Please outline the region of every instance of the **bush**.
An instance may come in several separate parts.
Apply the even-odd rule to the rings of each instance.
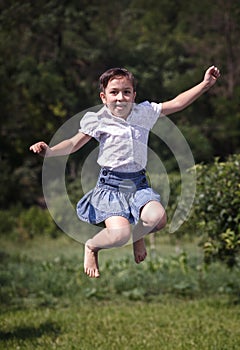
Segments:
[[[18,218],[17,223],[17,231],[21,238],[33,238],[37,236],[46,234],[56,238],[58,229],[55,224],[48,211],[49,210],[44,210],[36,206],[33,206],[28,209],[21,212]]]
[[[219,161],[219,159],[215,159],[214,165],[199,165],[196,167],[197,173],[197,193],[194,206],[194,221],[199,232],[203,238],[202,240],[206,263],[218,259],[224,261],[230,267],[236,264],[237,257],[240,250],[240,170],[240,155],[233,155],[224,163]]]
[[[0,235],[7,235],[13,232],[13,231],[16,226],[16,218],[12,213],[11,211],[7,210],[1,210],[0,213]]]
[[[55,239],[60,231],[54,222],[48,211],[36,206],[33,206],[25,210],[20,204],[7,210],[0,210],[0,237],[13,238],[22,240],[31,239],[40,235],[47,235]]]

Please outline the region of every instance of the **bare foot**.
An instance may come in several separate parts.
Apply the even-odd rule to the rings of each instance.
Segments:
[[[90,277],[97,278],[100,276],[98,264],[98,252],[95,252],[92,250],[85,244],[85,248],[84,263],[84,272]]]
[[[144,261],[147,255],[147,253],[144,239],[142,237],[141,239],[133,243],[133,248],[135,260],[136,263],[138,264],[143,261]]]

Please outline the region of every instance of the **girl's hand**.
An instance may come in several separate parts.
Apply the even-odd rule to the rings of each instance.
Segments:
[[[34,151],[33,152],[42,156],[45,156],[47,152],[50,152],[51,151],[49,147],[45,142],[41,141],[34,144],[35,145],[30,146],[30,151]]]
[[[204,81],[207,85],[209,87],[213,86],[218,78],[220,77],[220,72],[218,68],[214,66],[210,66],[205,73],[204,77]]]

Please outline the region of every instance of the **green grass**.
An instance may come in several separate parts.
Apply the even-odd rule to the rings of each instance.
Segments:
[[[240,292],[239,269],[227,270],[225,266],[215,263],[207,269],[203,269],[201,253],[195,243],[179,243],[177,251],[175,246],[170,244],[166,237],[157,240],[155,256],[149,254],[148,259],[142,264],[138,265],[134,263],[130,246],[99,253],[102,274],[100,279],[90,279],[83,274],[83,246],[64,236],[54,240],[43,237],[23,242],[1,240],[0,301],[1,310],[0,319],[0,349],[44,349],[120,350],[124,349],[197,350],[232,350],[240,348]]]
[[[79,305],[71,305],[65,308],[42,308],[11,311],[1,315],[1,336],[2,342],[1,349],[53,349],[57,348],[68,349],[83,349],[87,350],[98,349],[110,350],[129,349],[144,349],[183,350],[196,349],[237,350],[240,346],[240,332],[239,328],[240,314],[240,308],[229,304],[223,299],[214,298],[198,300],[179,300],[175,298],[168,297],[156,302],[148,303],[119,300],[108,302],[84,301]]]

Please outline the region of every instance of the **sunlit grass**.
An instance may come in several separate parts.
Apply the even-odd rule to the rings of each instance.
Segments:
[[[84,301],[79,305],[71,305],[65,308],[42,308],[10,312],[1,316],[1,334],[2,342],[1,349],[15,349],[19,348],[30,349],[53,349],[58,348],[91,350],[96,348],[101,350],[114,349],[161,349],[165,350],[214,349],[238,350],[240,345],[240,333],[239,329],[240,309],[227,303],[225,299],[180,300],[175,298],[166,297],[159,301],[150,303],[142,302],[126,301],[121,299],[109,302]]]
[[[194,349],[229,350],[240,349],[240,303],[239,270],[235,269],[231,271],[221,264],[213,264],[207,269],[203,268],[201,253],[196,242],[176,242],[171,245],[167,236],[156,239],[155,251],[151,252],[148,242],[149,255],[145,262],[139,265],[134,264],[131,246],[100,252],[101,275],[100,279],[91,279],[83,274],[83,246],[64,235],[57,239],[42,237],[20,242],[5,240],[1,242],[1,263],[0,280],[1,286],[0,349],[76,349],[90,350],[95,349],[118,350],[132,349],[189,350]]]

